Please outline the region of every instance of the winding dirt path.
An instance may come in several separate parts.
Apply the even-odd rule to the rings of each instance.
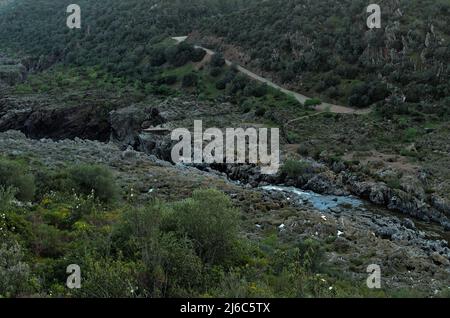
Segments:
[[[243,73],[251,78],[267,85],[284,93],[293,97],[297,100],[303,104],[311,98],[301,94],[284,88],[265,78],[260,76],[249,70],[229,60],[225,60],[226,65],[230,66],[234,64],[239,72]],[[370,108],[360,109],[356,109],[344,106],[327,103],[322,103],[314,108],[318,111],[325,112],[329,112],[343,114],[366,114],[370,113]],[[198,45],[194,45],[195,48],[201,49],[205,51],[209,57],[215,54],[215,52],[211,50]],[[179,43],[183,42],[187,40],[188,36],[181,36],[179,37],[173,37],[171,38]]]

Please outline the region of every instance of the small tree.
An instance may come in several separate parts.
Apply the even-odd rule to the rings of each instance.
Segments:
[[[212,67],[216,67],[220,68],[224,66],[226,63],[224,58],[222,54],[221,53],[217,53],[213,55],[212,56],[211,61],[210,63]]]
[[[317,106],[322,104],[322,101],[320,99],[314,98],[315,99],[310,99],[306,101],[304,105],[307,107],[312,107]]]
[[[190,73],[186,75],[185,75],[182,80],[182,86],[187,88],[192,87],[196,87],[198,83],[198,75],[194,73]]]

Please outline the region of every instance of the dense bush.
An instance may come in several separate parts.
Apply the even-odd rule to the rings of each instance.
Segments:
[[[11,204],[14,199],[17,192],[17,190],[16,189],[12,187],[8,187],[0,186],[0,212],[5,211],[11,207]]]
[[[217,77],[222,73],[222,69],[217,67],[214,67],[213,69],[212,67],[209,74],[213,77]]]
[[[191,61],[193,62],[197,62],[201,61],[206,53],[201,49],[197,49],[190,45],[185,43],[182,43],[177,46],[171,46],[167,48],[165,53],[166,59],[170,64],[176,67],[182,66]]]
[[[169,76],[165,76],[158,79],[157,82],[158,85],[172,85],[176,83],[177,81],[177,76],[175,75],[171,75]]]
[[[94,298],[132,298],[140,296],[148,296],[144,294],[143,295],[137,280],[137,273],[139,269],[139,264],[111,259],[95,259],[92,257],[87,257],[83,265],[83,272],[82,288],[74,291],[75,296],[79,297]]]
[[[30,267],[22,261],[24,256],[21,246],[17,242],[9,243],[2,242],[0,245],[0,298],[5,297],[17,297],[26,292],[30,292],[29,287]]]
[[[198,82],[198,75],[194,73],[190,73],[186,75],[185,75],[182,80],[182,86],[186,88],[195,87],[197,86]]]
[[[118,189],[113,175],[111,171],[103,166],[93,165],[84,165],[75,166],[69,169],[69,175],[74,187],[75,191],[80,194],[89,195],[93,193],[99,200],[109,203],[113,202],[117,199]]]
[[[168,217],[167,223],[171,225],[178,231],[193,241],[195,249],[200,257],[207,263],[226,263],[228,259],[233,257],[233,249],[238,237],[239,214],[232,206],[230,199],[222,193],[215,190],[204,190],[202,191],[196,191],[191,198],[174,205],[173,212]]]
[[[268,88],[267,84],[260,84],[255,82],[251,82],[247,84],[244,90],[244,95],[246,96],[261,97],[265,96],[268,92]]]
[[[357,85],[352,88],[351,95],[348,102],[350,106],[357,107],[361,108],[369,106],[377,102],[385,99],[389,94],[389,92],[385,84],[380,83],[376,82],[372,82],[370,83],[362,83]]]
[[[304,174],[309,172],[311,167],[311,164],[305,161],[291,160],[287,160],[284,164],[281,169],[282,173],[288,176],[289,177],[293,178],[302,176]]]
[[[17,189],[16,198],[22,201],[32,201],[34,197],[35,191],[35,184],[33,175],[26,172],[28,167],[16,161],[12,161],[7,159],[0,158],[0,186],[7,187],[12,187]]]
[[[309,99],[305,101],[304,106],[308,107],[312,107],[317,106],[323,103],[322,102],[320,99]]]
[[[214,68],[220,68],[224,66],[225,66],[225,60],[222,54],[221,53],[217,53],[213,55],[212,54],[210,65]]]

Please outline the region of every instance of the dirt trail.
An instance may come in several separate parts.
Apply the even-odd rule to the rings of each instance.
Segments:
[[[301,94],[284,88],[265,78],[260,76],[245,68],[240,65],[236,64],[229,60],[224,60],[228,66],[235,65],[238,71],[248,76],[253,79],[265,84],[284,93],[293,97],[303,104],[311,98]],[[327,103],[322,103],[314,108],[318,111],[325,112],[325,111],[334,113],[345,114],[366,114],[370,113],[370,108],[362,109],[356,109],[344,106]],[[215,54],[215,52],[211,50],[198,45],[195,45],[194,47],[205,51],[209,57]],[[179,37],[173,37],[171,38],[179,43],[186,41],[188,37],[186,36],[181,36]]]

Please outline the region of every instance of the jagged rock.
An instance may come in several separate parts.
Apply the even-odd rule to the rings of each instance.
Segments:
[[[175,142],[171,140],[170,136],[162,136],[154,134],[146,133],[137,135],[137,138],[133,146],[138,150],[147,154],[156,156],[158,158],[170,162],[172,161],[171,154],[172,148]]]
[[[369,199],[373,203],[379,205],[385,205],[388,201],[390,190],[384,183],[364,182],[350,182],[349,185],[352,192],[361,197]]]
[[[341,195],[345,194],[344,189],[337,184],[335,179],[333,175],[329,173],[321,173],[315,176],[314,176],[308,181],[304,187],[304,189],[313,191],[314,192],[322,194],[326,194]]]
[[[376,230],[376,235],[384,239],[392,239],[393,236],[397,233],[397,229],[393,227],[382,227],[384,228],[380,228],[377,232]]]
[[[431,200],[431,204],[432,206],[445,214],[450,217],[450,202],[436,195],[432,195]]]
[[[134,105],[128,107],[113,111],[109,114],[109,119],[111,127],[111,134],[110,139],[115,142],[119,143],[125,147],[129,145],[137,149],[140,144],[140,136],[143,124],[157,126],[166,122],[157,109],[151,106],[145,107]],[[153,148],[150,144],[144,147]]]
[[[448,266],[450,263],[450,261],[445,257],[436,252],[431,255],[431,258],[436,264],[441,265]]]
[[[423,188],[419,180],[411,175],[407,175],[402,177],[401,182],[401,187],[405,192],[414,196],[420,200],[425,200],[426,198],[425,190]]]
[[[402,220],[402,225],[409,229],[414,229],[412,230],[416,229],[416,227],[414,223],[411,219],[407,218],[406,218]]]
[[[388,208],[394,210],[416,217],[423,220],[428,221],[435,217],[430,213],[430,208],[427,204],[416,199],[411,195],[401,190],[395,189],[391,191],[391,195],[389,199]]]
[[[445,231],[450,231],[450,222],[448,221],[443,221],[441,224],[443,227]]]

